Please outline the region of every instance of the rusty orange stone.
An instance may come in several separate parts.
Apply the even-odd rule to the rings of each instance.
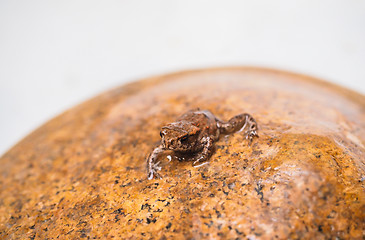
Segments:
[[[104,238],[131,239],[289,239],[303,238],[308,239],[360,239],[364,238],[365,206],[365,96],[305,75],[261,68],[235,67],[188,71],[150,78],[111,90],[69,110],[37,129],[0,158],[0,239],[57,239]],[[260,137],[249,148],[241,132],[222,138],[216,143],[216,150],[208,164],[198,168],[192,167],[191,162],[169,161],[162,156],[162,179],[147,180],[145,158],[159,142],[159,131],[162,126],[173,121],[186,111],[197,107],[209,110],[220,118],[226,120],[235,115],[245,112],[249,113],[258,121]]]

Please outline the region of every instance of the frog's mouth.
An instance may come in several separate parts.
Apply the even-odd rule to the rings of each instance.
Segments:
[[[171,150],[177,150],[177,148],[176,148],[174,140],[170,141],[170,142],[166,140],[163,138],[162,143],[164,149]]]
[[[161,141],[163,149],[170,150],[174,150],[173,144],[166,139],[165,134],[161,134],[161,139],[162,137]]]
[[[187,152],[191,151],[191,144],[193,143],[186,144],[182,143],[180,139],[175,139],[177,140],[167,141],[162,141],[162,145],[163,149],[168,150],[174,151],[175,152]]]
[[[161,143],[162,141],[162,145],[163,149],[169,149],[167,147],[164,139],[162,139]]]
[[[164,149],[171,150],[176,150],[178,147],[179,143],[178,141],[179,135],[181,135],[180,131],[176,131],[181,129],[177,128],[177,127],[166,126],[168,127],[163,127],[161,132],[160,133],[162,145]]]
[[[175,151],[184,151],[184,149],[182,145],[181,144],[180,140],[176,139],[173,139],[169,141],[167,138],[166,140],[164,136],[161,141],[163,149]]]

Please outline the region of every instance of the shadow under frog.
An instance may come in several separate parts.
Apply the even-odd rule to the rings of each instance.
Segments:
[[[153,179],[154,176],[159,177],[158,171],[161,170],[158,159],[159,154],[165,151],[173,151],[173,158],[181,161],[186,160],[192,161],[194,166],[198,166],[200,165],[210,158],[214,150],[214,143],[218,140],[221,135],[227,135],[248,128],[245,132],[246,138],[249,142],[249,146],[251,144],[253,137],[258,137],[257,130],[257,123],[251,115],[246,113],[240,114],[232,118],[227,122],[222,121],[215,117],[210,111],[204,110],[191,110],[180,117],[174,122],[163,127],[160,133],[161,139],[161,144],[153,150],[147,159],[147,165],[148,179]]]

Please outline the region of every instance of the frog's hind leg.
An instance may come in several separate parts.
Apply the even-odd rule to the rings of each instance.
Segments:
[[[250,140],[249,141],[249,144],[251,144],[253,137],[258,137],[257,130],[258,130],[256,121],[255,120],[250,114],[244,113],[245,114],[240,114],[235,116],[228,121],[229,122],[224,122],[218,119],[217,120],[217,125],[219,129],[221,134],[229,134],[242,130],[247,129],[245,133],[246,135],[246,139]]]

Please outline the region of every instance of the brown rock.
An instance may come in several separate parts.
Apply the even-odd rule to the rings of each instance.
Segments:
[[[282,239],[292,238],[335,239],[362,239],[364,235],[365,209],[364,191],[365,169],[365,97],[350,91],[310,77],[279,71],[257,68],[221,68],[178,73],[153,78],[127,85],[110,91],[71,109],[42,126],[24,139],[0,159],[0,239],[38,238],[42,239],[65,238],[69,239],[90,238],[157,239],[243,238]],[[199,168],[192,167],[190,162],[169,162],[162,158],[162,179],[147,180],[145,158],[159,141],[159,128],[188,110],[197,107],[210,110],[220,118],[227,120],[234,115],[245,112],[252,114],[259,123],[259,136],[249,148],[241,133],[225,137],[216,143],[216,151],[209,163]]]

